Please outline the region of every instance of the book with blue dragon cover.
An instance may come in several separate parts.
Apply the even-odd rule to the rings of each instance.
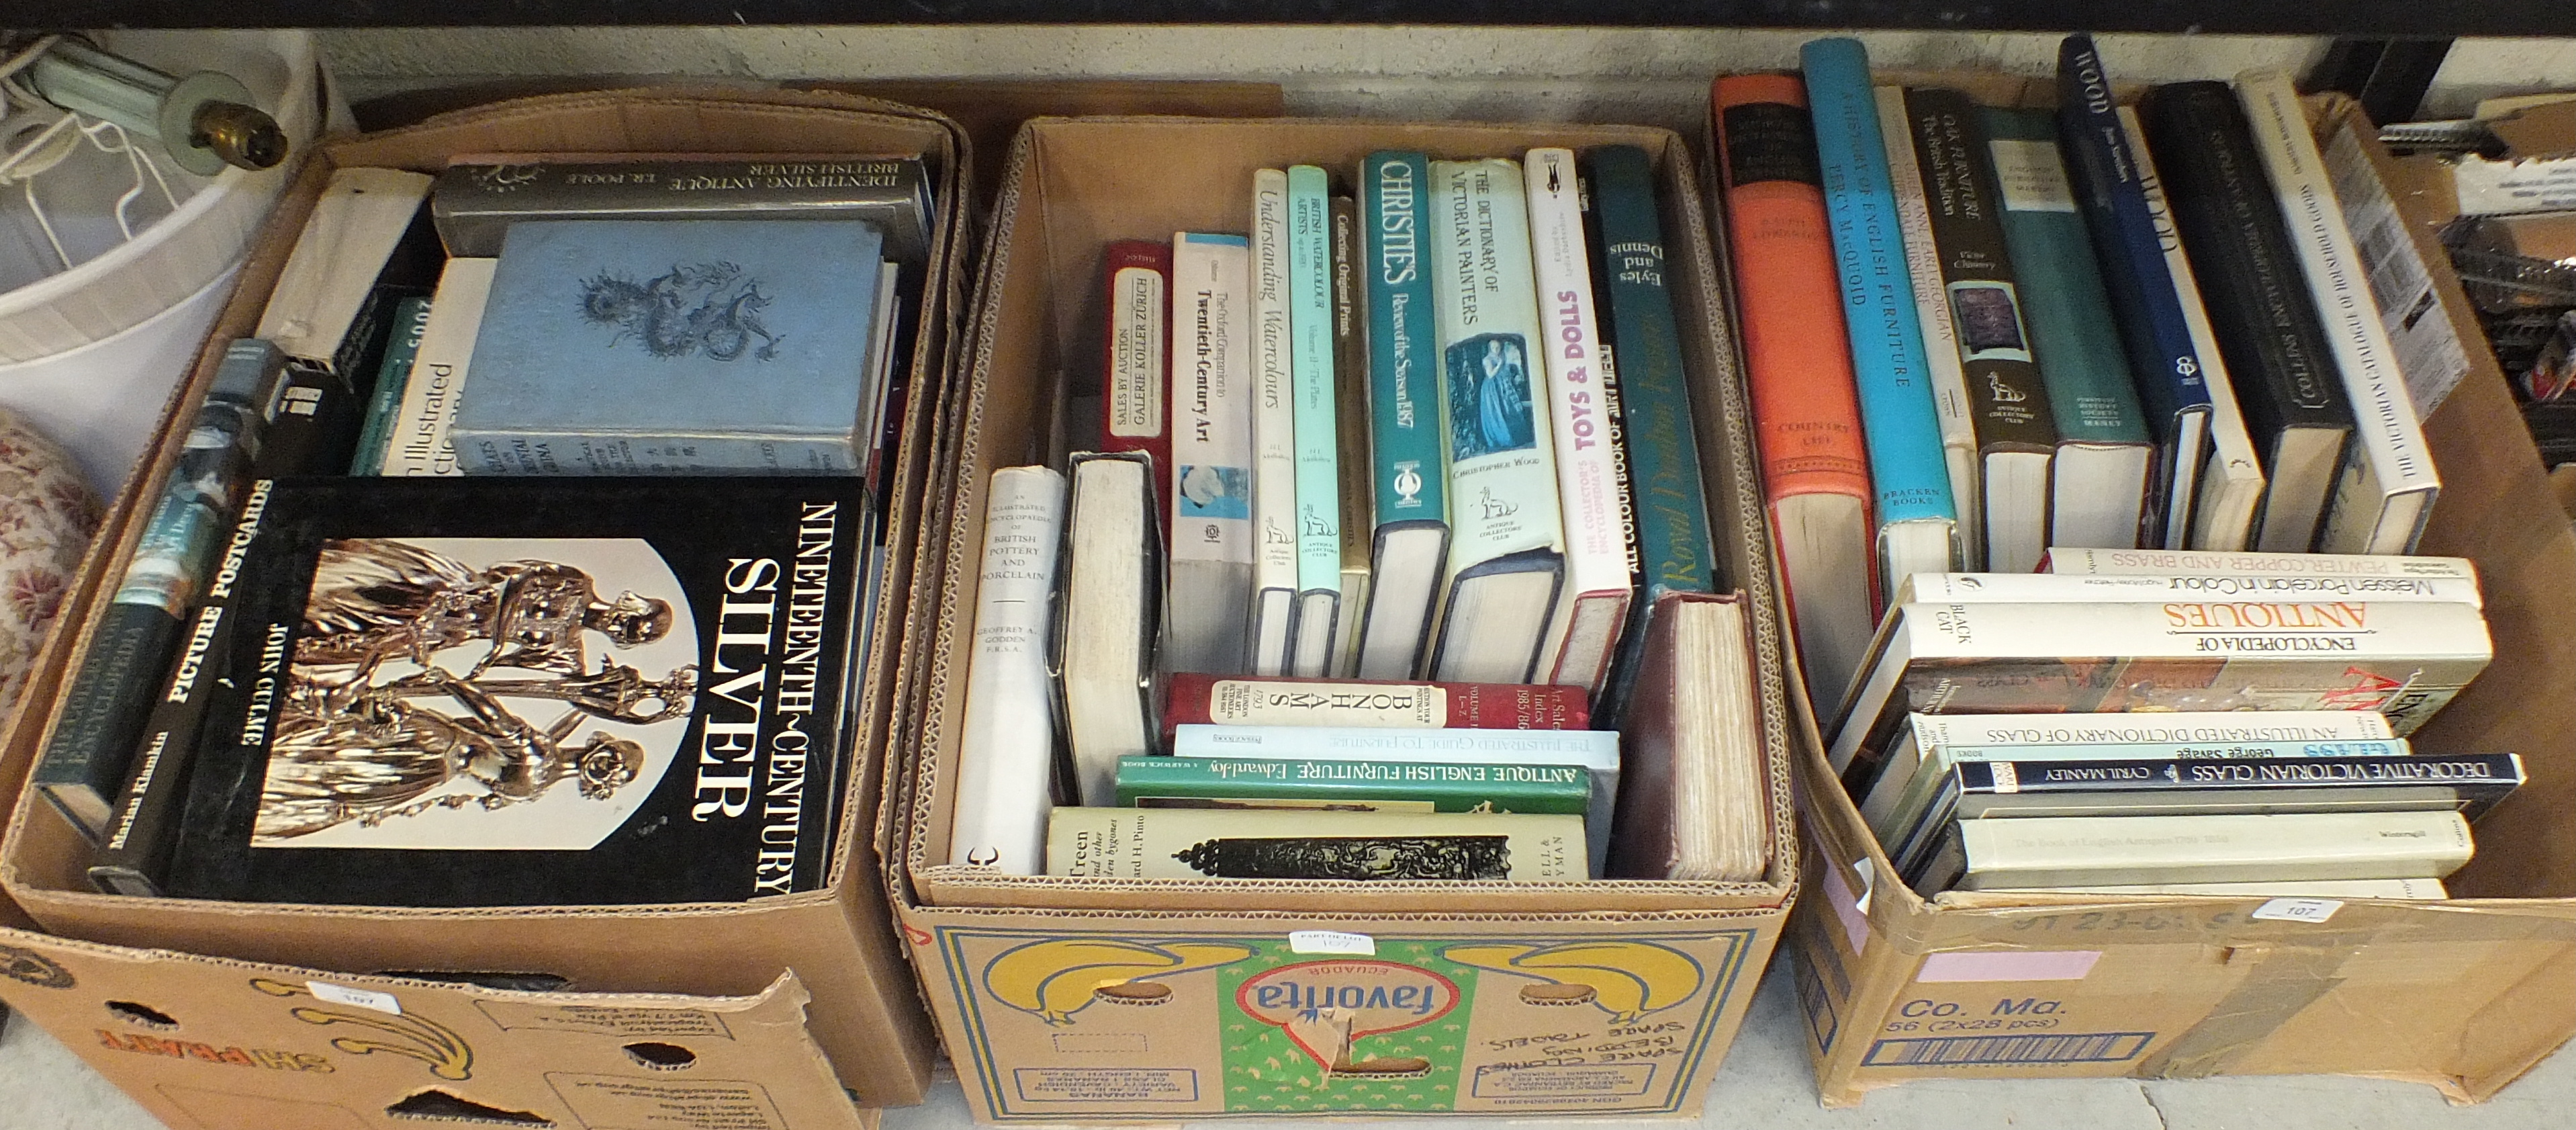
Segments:
[[[844,738],[853,728],[852,663],[866,493],[856,478],[747,477],[722,480],[275,480],[243,567],[241,627],[226,657],[165,889],[180,897],[328,904],[463,906],[735,902],[820,888],[831,864]]]
[[[884,242],[875,226],[860,221],[693,221],[532,221],[513,226],[507,235],[471,360],[472,388],[458,406],[450,436],[462,467],[472,475],[860,474],[873,443],[870,348]]]

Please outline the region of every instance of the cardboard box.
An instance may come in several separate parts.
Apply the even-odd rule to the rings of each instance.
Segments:
[[[2477,857],[2450,880],[2451,901],[2035,896],[1954,892],[1929,903],[1906,890],[1823,759],[1808,753],[1801,774],[1811,892],[1792,920],[1796,975],[1820,1089],[1828,1106],[1856,1103],[1867,1089],[1920,1079],[2338,1073],[2423,1081],[2459,1101],[2483,1101],[2576,1033],[2576,741],[2564,718],[2576,685],[2576,619],[2563,594],[2576,569],[2576,546],[2458,284],[2413,199],[2400,192],[2395,203],[2430,297],[2423,323],[2446,324],[2460,341],[2453,386],[2425,426],[2445,486],[2420,551],[2477,560],[2497,659],[2490,668],[2413,739],[2426,752],[2514,751],[2524,755],[2530,782],[2476,826]],[[2392,167],[2355,103],[2341,97],[2311,103],[2323,139],[2350,132],[2375,171]]]
[[[1780,639],[1723,292],[1687,151],[1670,131],[1608,126],[1409,125],[1348,121],[1224,122],[1168,118],[1036,119],[1018,136],[1002,185],[938,494],[954,516],[916,594],[924,648],[915,717],[886,815],[898,911],[913,958],[975,1113],[992,1122],[1146,1120],[1357,1111],[1693,1115],[1744,1013],[1795,891]],[[1422,149],[1437,157],[1516,156],[1536,145],[1638,144],[1656,157],[1668,256],[1726,583],[1752,594],[1774,806],[1775,865],[1762,883],[1403,884],[995,877],[944,859],[987,483],[994,468],[1043,460],[1067,390],[1088,379],[1103,247],[1113,239],[1169,239],[1175,230],[1243,231],[1254,169],[1304,160],[1349,174],[1372,149]]]
[[[843,798],[841,853],[825,890],[735,904],[434,909],[242,904],[100,895],[86,884],[87,844],[45,804],[23,796],[0,847],[0,885],[38,928],[0,931],[14,969],[55,966],[176,1019],[170,1030],[120,1028],[87,993],[58,999],[26,977],[0,982],[3,995],[176,1125],[301,1125],[265,1103],[319,1103],[354,1111],[358,1126],[392,1125],[395,1075],[380,1071],[268,1072],[209,1062],[198,1081],[181,1080],[168,1063],[92,1034],[140,1032],[171,1046],[308,1052],[354,1068],[349,1033],[259,1013],[238,989],[249,977],[298,986],[310,979],[383,990],[481,1050],[467,1099],[513,1109],[549,1111],[559,1125],[726,1125],[739,1103],[710,1089],[695,1113],[651,1113],[653,1087],[600,1084],[595,1095],[566,1092],[561,1072],[602,1073],[625,1053],[587,1047],[570,1020],[546,1030],[473,1020],[501,999],[512,1008],[572,1008],[604,1035],[655,1031],[654,1009],[729,1018],[671,1030],[733,1033],[701,1066],[667,1078],[737,1079],[768,1091],[778,1118],[821,1126],[847,1123],[851,1098],[868,1107],[919,1103],[928,1082],[936,1045],[894,942],[873,830],[905,621],[884,615],[872,641],[855,770]],[[191,376],[172,396],[158,450],[125,488],[71,598],[0,753],[0,787],[13,796],[51,728],[48,705],[73,668],[185,436],[168,422],[194,409],[229,339],[249,333],[331,168],[374,164],[434,171],[453,153],[511,151],[924,152],[948,201],[968,167],[963,134],[938,114],[831,93],[648,89],[527,99],[438,117],[416,126],[338,141],[316,152],[269,223]],[[892,525],[896,541],[880,595],[886,610],[905,607],[933,414],[953,347],[964,209],[944,205],[932,244],[915,348]],[[568,992],[521,998],[421,983],[461,974],[533,975]],[[185,1103],[164,1093],[181,1085],[242,1098]]]

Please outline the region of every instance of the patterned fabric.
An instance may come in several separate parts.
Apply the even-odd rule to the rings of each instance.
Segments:
[[[7,410],[0,410],[0,717],[15,707],[32,665],[100,520],[102,508],[66,451]]]

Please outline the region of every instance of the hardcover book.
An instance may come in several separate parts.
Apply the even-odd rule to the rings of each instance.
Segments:
[[[2146,170],[2121,124],[2109,80],[2090,36],[2076,33],[2061,41],[2058,68],[2058,111],[2068,169],[2100,258],[2139,394],[2158,443],[2157,461],[2151,470],[2150,503],[2138,543],[2175,549],[2187,546],[2200,474],[2208,446],[2210,399],[2197,349],[2164,255],[2173,228],[2150,210],[2141,180]]]
[[[1924,347],[1924,366],[1932,392],[1954,507],[1962,534],[1959,547],[1964,568],[1985,569],[1982,467],[1969,387],[1958,347],[1958,331],[1931,223],[1931,206],[1913,138],[1914,129],[1907,107],[1907,88],[1889,85],[1872,88],[1885,147],[1896,216]]]
[[[869,222],[884,233],[888,257],[910,265],[925,262],[935,217],[932,184],[920,157],[903,155],[752,156],[698,159],[620,159],[618,155],[529,154],[525,155],[472,155],[441,172],[431,198],[439,229],[451,255],[486,257],[499,254],[509,227],[524,221],[581,218],[633,220],[733,219],[852,220]]]
[[[1424,154],[1388,151],[1370,154],[1361,171],[1369,372],[1370,438],[1374,509],[1371,589],[1362,617],[1355,675],[1369,680],[1415,677],[1427,652],[1435,602],[1443,584],[1450,539],[1447,460],[1440,402],[1440,332],[1431,276],[1439,256],[1431,238],[1435,190]]]
[[[2051,512],[2051,545],[2137,546],[2154,451],[2098,261],[2061,158],[2054,115],[2044,110],[1986,108],[1983,113],[2001,201],[2006,244],[2023,286],[2021,298],[2059,439]]]
[[[2418,579],[2456,579],[2477,582],[2476,564],[2467,558],[2423,556],[2125,550],[2113,551],[2054,547],[2041,568],[2054,573],[2123,574],[2216,573],[2355,578]]]
[[[1289,675],[1289,654],[1299,592],[1297,425],[1289,269],[1289,191],[1286,171],[1266,168],[1254,173],[1249,244],[1252,377],[1251,422],[1252,452],[1251,511],[1254,542],[1250,673],[1268,676]]]
[[[2090,815],[2195,815],[2362,810],[2373,811],[2457,811],[2473,822],[2524,782],[2524,770],[2518,754],[2317,757],[2236,762],[2163,759],[2012,760],[1988,758],[1964,759],[1955,764],[1928,819],[2031,818]]]
[[[1320,166],[1297,165],[1288,170],[1287,298],[1290,338],[1291,397],[1295,421],[1294,526],[1296,542],[1297,596],[1286,673],[1312,677],[1326,676],[1339,648],[1342,548],[1339,526],[1343,492],[1338,468],[1329,181]]]
[[[1437,247],[1433,284],[1438,309],[1441,409],[1455,524],[1445,591],[1439,604],[1430,671],[1440,681],[1521,682],[1532,680],[1562,586],[1564,549],[1550,411],[1544,396],[1544,362],[1533,354],[1543,340],[1539,328],[1523,178],[1518,161],[1431,162],[1436,204],[1431,228]]]
[[[737,901],[819,888],[830,864],[848,719],[847,665],[864,644],[853,624],[864,494],[856,479],[433,481],[378,479],[277,481],[242,572],[241,628],[227,657],[170,879],[174,895],[227,900],[416,906],[575,905]]]
[[[1959,826],[1959,841],[1913,882],[1918,893],[1964,888],[2157,884],[2161,883],[2443,878],[2467,862],[2474,849],[2467,822],[2457,812],[2361,812],[2258,815],[2103,817],[1968,821]]]
[[[1053,585],[1062,542],[1066,487],[1063,475],[1047,467],[997,468],[988,497],[974,631],[975,647],[967,678],[948,860],[1015,874],[1042,874],[1046,811],[1053,805],[1054,715],[1048,675]]]
[[[1757,451],[1800,662],[1813,701],[1838,701],[1869,644],[1877,595],[1871,485],[1847,338],[1839,331],[1843,318],[1840,285],[1803,83],[1793,76],[1749,75],[1718,78],[1712,92]]]
[[[1355,198],[1338,195],[1331,198],[1331,302],[1335,431],[1339,498],[1339,610],[1335,627],[1336,648],[1324,674],[1334,677],[1355,678],[1364,616],[1371,595],[1375,522],[1369,381],[1366,285],[1362,279],[1364,234]]]
[[[882,259],[878,230],[860,221],[587,221],[522,221],[507,236],[472,356],[473,390],[458,406],[450,437],[470,475],[859,474],[876,437],[863,434],[872,400],[867,357]]]
[[[446,263],[432,300],[429,318],[403,390],[379,474],[393,477],[450,476],[464,474],[453,443],[452,430],[498,261],[490,258],[452,258]]]
[[[1253,576],[1252,421],[1253,388],[1248,240],[1242,235],[1181,232],[1174,236],[1172,446],[1167,495],[1170,553],[1165,665],[1170,671],[1232,674],[1244,671],[1250,658],[1249,631]]]
[[[397,296],[383,293],[377,285],[388,270],[424,286],[436,273],[439,256],[421,205],[433,182],[428,175],[396,169],[355,167],[336,170],[308,216],[265,308],[254,336],[274,343],[288,356],[350,379],[373,375],[355,370],[371,330],[389,318]]]
[[[1119,808],[1288,809],[1334,811],[1553,813],[1583,816],[1592,794],[1588,771],[1577,766],[1545,765],[1420,763],[1401,760],[1312,761],[1244,758],[1207,759],[1153,756],[1122,757],[1118,770]]]
[[[1603,689],[1635,596],[1631,558],[1635,535],[1613,420],[1618,416],[1617,387],[1604,364],[1601,323],[1594,301],[1591,254],[1585,242],[1580,179],[1571,149],[1539,148],[1526,154],[1524,181],[1530,220],[1532,257],[1545,331],[1536,343],[1542,358],[1565,544],[1565,588],[1549,626],[1536,673],[1538,681],[1578,686],[1597,694]]]
[[[372,476],[382,473],[389,444],[394,434],[412,369],[429,322],[432,301],[426,296],[405,298],[398,303],[393,316],[393,331],[368,401],[363,427],[347,473],[354,476]]]
[[[1140,450],[1152,456],[1157,473],[1168,474],[1171,463],[1170,411],[1166,403],[1171,381],[1170,357],[1171,334],[1166,322],[1171,305],[1169,281],[1172,261],[1170,245],[1147,241],[1120,241],[1107,246],[1104,287],[1108,320],[1104,335],[1101,448],[1110,451]]]
[[[1163,726],[1167,740],[1182,724],[1552,730],[1590,729],[1591,715],[1581,688],[1527,684],[1424,683],[1291,679],[1252,679],[1174,673],[1168,686]]]
[[[1050,665],[1064,721],[1064,756],[1058,759],[1058,774],[1082,803],[1107,804],[1113,799],[1117,758],[1154,752],[1156,646],[1164,581],[1149,460],[1140,453],[1083,453],[1073,455],[1055,600]]]
[[[1959,560],[1957,518],[1914,299],[1914,286],[1904,252],[1865,51],[1854,38],[1828,38],[1803,44],[1801,58],[1818,146],[1820,172],[1837,260],[1856,387],[1877,503],[1877,558],[1883,590],[1893,590],[1894,578]]]
[[[1241,878],[1370,881],[1468,880],[1523,882],[1573,882],[1587,876],[1582,818],[1570,815],[1141,808],[1058,808],[1050,820],[1049,874],[1124,878]]]
[[[1649,157],[1641,147],[1618,145],[1598,147],[1585,156],[1590,176],[1587,235],[1592,246],[1605,373],[1616,383],[1618,415],[1615,443],[1626,458],[1628,497],[1633,516],[1634,598],[1620,658],[1601,702],[1604,717],[1616,719],[1625,705],[1660,598],[1673,593],[1713,593],[1719,583],[1693,408],[1667,276],[1667,256]]]

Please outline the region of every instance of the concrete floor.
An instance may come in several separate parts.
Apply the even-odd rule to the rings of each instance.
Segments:
[[[2127,1080],[1922,1082],[1875,1092],[1857,1110],[1829,1111],[1818,1107],[1789,983],[1778,966],[1769,975],[1712,1091],[1702,1126],[1770,1130],[1962,1130],[1993,1127],[2106,1130],[2530,1130],[2568,1126],[2576,1105],[2576,1057],[2563,1052],[2483,1106],[2451,1107],[2430,1087],[2373,1080],[2326,1077],[2275,1077],[2141,1083]],[[151,1130],[158,1124],[48,1035],[14,1015],[0,1039],[0,1126],[8,1130]],[[925,1106],[887,1112],[883,1130],[960,1130],[973,1124],[956,1084],[943,1081]],[[1418,1119],[1333,1124],[1342,1127],[1468,1130],[1482,1126],[1534,1126],[1532,1121]],[[1673,1130],[1672,1120],[1589,1124]],[[1194,1124],[1235,1127],[1288,1125],[1280,1122]]]

